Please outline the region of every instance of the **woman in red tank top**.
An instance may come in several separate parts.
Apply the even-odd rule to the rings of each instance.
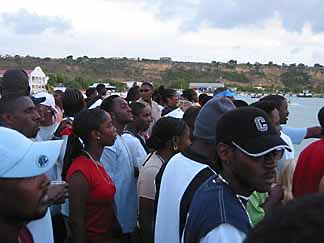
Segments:
[[[106,172],[103,166],[100,162],[100,159],[104,146],[112,146],[116,137],[116,129],[113,125],[110,115],[101,109],[93,109],[84,111],[75,116],[73,124],[73,132],[69,138],[66,155],[71,157],[67,161],[72,161],[71,165],[65,165],[66,172],[66,179],[69,183],[69,208],[70,210],[69,221],[72,233],[72,241],[76,243],[107,243],[111,242],[113,230],[118,224],[114,211],[114,196],[116,189],[112,180]]]

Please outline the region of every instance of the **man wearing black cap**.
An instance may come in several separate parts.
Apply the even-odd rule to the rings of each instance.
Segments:
[[[226,113],[219,121],[216,130],[216,148],[219,162],[221,167],[220,174],[208,178],[197,190],[190,205],[186,226],[183,237],[183,242],[188,243],[198,242],[202,243],[213,242],[229,242],[234,243],[243,241],[246,235],[251,228],[251,222],[245,207],[249,196],[253,191],[264,192],[270,191],[271,186],[275,179],[275,175],[276,161],[282,156],[284,149],[290,149],[288,145],[282,140],[276,130],[271,123],[266,113],[258,108],[248,107],[244,107]]]

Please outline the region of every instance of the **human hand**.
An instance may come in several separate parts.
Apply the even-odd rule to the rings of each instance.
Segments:
[[[269,196],[266,201],[262,206],[265,212],[266,213],[272,209],[280,204],[284,198],[284,191],[283,187],[279,184],[274,184],[276,185],[272,186],[270,193],[269,191]]]
[[[52,181],[50,186],[49,186],[47,194],[49,199],[50,204],[61,204],[65,202],[65,200],[68,196],[68,183],[64,181]]]

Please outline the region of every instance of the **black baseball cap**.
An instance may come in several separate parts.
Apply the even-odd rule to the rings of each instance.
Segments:
[[[262,156],[272,151],[285,149],[291,151],[290,147],[286,144],[272,124],[266,113],[261,109],[254,107],[242,107],[228,112],[223,115],[219,121],[216,130],[216,144],[222,142],[233,145],[249,156],[256,157]]]
[[[34,105],[36,105],[40,104],[46,100],[46,97],[38,97],[30,96],[31,100],[33,101]]]

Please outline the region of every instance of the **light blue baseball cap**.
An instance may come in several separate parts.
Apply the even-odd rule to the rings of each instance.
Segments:
[[[50,170],[57,160],[62,146],[63,140],[47,141],[34,142],[15,130],[3,127],[0,127],[0,178],[23,178],[36,176],[45,173]]]
[[[219,93],[214,94],[214,96],[219,97],[233,97],[237,94],[229,89],[227,89]]]

